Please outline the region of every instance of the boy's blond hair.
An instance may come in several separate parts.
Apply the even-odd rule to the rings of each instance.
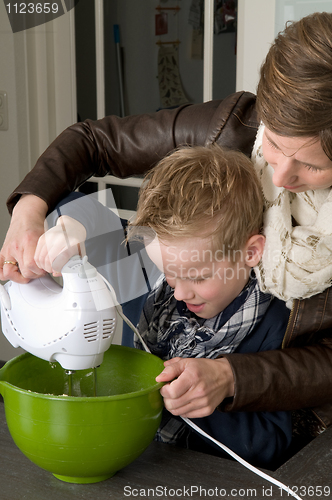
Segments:
[[[129,239],[139,235],[142,228],[151,228],[160,240],[168,240],[179,237],[212,237],[211,244],[213,250],[228,252],[243,249],[250,236],[260,231],[262,224],[263,201],[261,188],[252,163],[243,153],[222,149],[216,145],[180,148],[163,159],[148,173],[140,190],[136,217],[129,230]]]

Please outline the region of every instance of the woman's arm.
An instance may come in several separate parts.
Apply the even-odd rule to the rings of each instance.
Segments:
[[[290,410],[304,408],[314,408],[316,413],[325,425],[332,425],[332,387],[330,382],[332,378],[332,297],[331,289],[304,300],[295,300],[289,320],[283,342],[283,349],[253,354],[237,353],[225,356],[233,370],[235,382],[235,399],[225,400],[221,408],[225,411],[267,411]],[[323,405],[325,409],[319,408]]]
[[[157,163],[160,159],[180,144],[197,142],[202,143],[206,140],[209,123],[217,105],[205,105],[183,106],[174,110],[165,110],[152,114],[132,116],[122,118],[112,115],[96,121],[88,120],[72,125],[59,135],[40,157],[32,170],[10,196],[7,203],[10,211],[22,193],[32,193],[45,200],[51,212],[57,203],[93,175],[102,176],[109,174],[119,177],[125,177],[144,173]]]
[[[32,170],[8,198],[7,205],[12,217],[10,226],[0,254],[0,279],[18,281],[24,283],[43,274],[33,259],[38,239],[44,231],[44,220],[47,213],[52,211],[59,201],[68,195],[93,175],[100,176],[111,174],[121,177],[144,173],[165,155],[183,141],[195,140],[195,129],[193,115],[199,116],[196,122],[199,127],[198,140],[204,141],[207,135],[207,128],[216,106],[204,105],[204,113],[199,112],[202,105],[182,107],[171,111],[166,110],[155,114],[120,118],[116,116],[110,116],[101,120],[78,123],[65,130],[47,149],[41,156]],[[176,125],[181,114],[185,115],[181,120],[181,126],[178,133]],[[19,267],[9,264],[3,265],[4,261],[18,262]],[[197,108],[194,112],[188,118],[188,108]],[[188,136],[186,130],[190,123],[192,137]]]
[[[93,175],[102,176],[109,174],[119,177],[142,174],[151,168],[162,158],[175,148],[184,145],[203,145],[215,142],[222,146],[239,150],[250,156],[258,126],[255,110],[255,96],[247,92],[238,92],[220,101],[212,101],[200,104],[187,105],[171,110],[162,110],[155,113],[120,118],[116,116],[109,116],[97,121],[87,120],[67,128],[47,149],[41,156],[32,170],[10,196],[7,203],[10,212],[22,193],[36,194],[47,203],[49,211],[53,210],[57,203]]]
[[[233,389],[229,382],[232,378],[226,369],[217,377],[221,385],[220,392],[222,402],[217,408],[224,412],[234,412],[243,411],[248,412],[297,410],[303,408],[312,408],[325,427],[332,424],[332,389],[330,381],[332,376],[332,293],[326,292],[301,301],[296,301],[291,316],[281,329],[282,336],[286,329],[283,342],[284,348],[280,349],[270,344],[263,346],[256,345],[253,350],[262,352],[251,352],[248,348],[241,351],[241,343],[238,352],[230,354],[223,354],[222,360],[226,361],[233,378]],[[169,400],[168,404],[171,409],[175,402],[177,407],[190,404],[192,408],[195,401],[193,397],[188,397],[188,390],[186,395],[180,395],[180,405],[176,399],[175,389],[177,389],[183,377],[178,373],[172,373],[178,364],[177,362],[166,371],[171,381],[173,374],[176,379],[174,389],[165,395]],[[279,329],[280,314],[274,314],[270,318],[267,313],[261,325],[262,331],[272,328]],[[206,398],[210,387],[205,392]],[[170,386],[164,385],[164,390]],[[233,393],[228,389],[232,388]]]
[[[122,118],[111,116],[95,121],[88,120],[74,125],[65,130],[49,147],[41,156],[32,170],[9,197],[7,203],[10,213],[23,195],[34,195],[40,199],[42,208],[37,207],[37,203],[31,204],[26,200],[25,206],[24,223],[16,215],[0,255],[0,262],[14,258],[18,261],[22,274],[8,264],[5,277],[0,270],[0,279],[24,280],[39,276],[41,272],[32,259],[38,238],[42,232],[41,220],[45,215],[45,211],[51,212],[60,200],[73,191],[93,175],[100,176],[111,174],[120,177],[142,174],[152,167],[164,156],[178,146],[192,144],[201,145],[214,142],[250,154],[258,126],[255,113],[255,95],[244,92],[238,92],[221,101],[212,101],[201,104],[183,106],[173,110],[162,110],[156,113]],[[15,248],[14,255],[8,254]],[[27,244],[22,245],[23,238]]]
[[[232,367],[235,380],[235,393],[234,398],[226,400],[220,407],[223,411],[268,411],[291,410],[306,408],[313,408],[326,404],[332,404],[332,389],[330,381],[332,377],[332,340],[306,347],[299,347],[252,354],[234,354],[225,356]],[[329,417],[331,423],[332,411]]]

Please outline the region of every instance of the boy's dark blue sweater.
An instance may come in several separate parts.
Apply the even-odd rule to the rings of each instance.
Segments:
[[[206,432],[254,465],[266,468],[275,468],[282,460],[282,456],[290,445],[292,434],[292,425],[290,412],[231,412],[227,413],[216,410],[211,416],[199,419],[192,419],[196,424]],[[249,336],[244,339],[235,352],[240,353],[250,353],[280,348],[290,312],[280,300],[274,299],[261,322],[256,327]],[[221,454],[220,448],[210,441],[206,441],[191,432],[189,439],[189,447],[203,451]]]

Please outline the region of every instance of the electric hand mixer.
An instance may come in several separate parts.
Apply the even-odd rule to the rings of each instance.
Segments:
[[[4,286],[0,285],[1,315],[2,331],[11,344],[15,347],[20,347],[38,357],[53,362],[57,361],[66,370],[79,370],[93,368],[102,364],[104,353],[111,345],[116,325],[116,311],[113,297],[103,278],[92,265],[88,262],[86,257],[75,256],[62,268],[63,288],[48,275],[31,281],[27,284],[21,284],[13,282],[7,282]]]

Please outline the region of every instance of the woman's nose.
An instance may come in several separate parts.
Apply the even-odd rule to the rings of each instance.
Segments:
[[[191,300],[194,296],[194,294],[190,281],[182,280],[177,280],[174,287],[174,296],[176,300],[181,301],[187,301]]]
[[[289,186],[293,185],[297,180],[297,170],[293,159],[281,156],[280,157],[277,162],[274,166],[273,164],[274,172],[272,179],[274,185],[278,187]]]

